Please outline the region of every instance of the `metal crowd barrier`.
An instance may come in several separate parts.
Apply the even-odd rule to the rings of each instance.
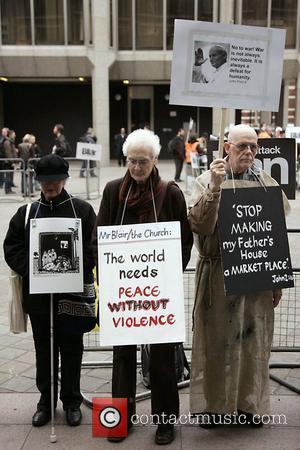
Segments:
[[[283,297],[275,311],[274,332],[272,352],[300,352],[300,268],[293,269],[294,281],[295,287],[283,290]],[[190,268],[185,271],[184,276],[185,314],[186,318],[186,340],[184,347],[187,351],[191,350],[192,342],[192,315],[194,300],[194,290],[195,268]],[[85,336],[85,351],[90,352],[112,352],[112,347],[100,347],[100,331],[87,333]],[[88,361],[82,363],[82,367],[91,369],[96,368],[111,368],[113,363],[112,359],[104,361]],[[270,373],[270,378],[293,391],[300,394],[299,388]],[[300,363],[270,363],[270,369],[277,368],[300,368]],[[137,401],[145,399],[150,397],[150,391],[146,391],[135,396]],[[189,380],[178,383],[179,388],[187,387],[189,384]],[[87,397],[83,395],[85,404],[91,408],[92,403]],[[300,233],[300,230],[290,230],[289,232],[296,233]],[[141,364],[140,358],[137,363],[138,368]]]
[[[4,187],[4,194],[0,196],[0,201],[12,201],[10,200],[24,201],[27,197],[31,197],[34,202],[34,196],[39,195],[40,186],[36,179],[35,181],[34,170],[36,163],[40,158],[30,158],[27,162],[20,158],[0,158],[0,188]],[[90,164],[90,161],[84,160],[80,160],[76,158],[64,158],[69,161],[70,169],[69,168],[70,177],[68,180],[68,190],[75,196],[89,200],[100,197],[100,163]],[[10,193],[6,193],[5,182],[7,187],[13,179],[13,198]],[[82,182],[82,178],[85,178],[84,183]]]
[[[9,202],[13,199],[19,201],[24,201],[26,186],[26,176],[25,171],[26,166],[24,160],[20,158],[0,158],[0,186],[4,191],[3,195],[0,195],[0,202],[6,201]],[[7,188],[9,188],[11,192],[6,192]],[[14,193],[13,197],[10,196]],[[20,188],[17,187],[20,186]]]

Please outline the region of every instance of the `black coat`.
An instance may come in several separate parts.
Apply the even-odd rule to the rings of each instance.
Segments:
[[[184,270],[189,262],[193,241],[193,237],[187,218],[187,214],[186,203],[182,192],[176,184],[170,184],[167,189],[158,218],[158,222],[171,221],[179,221],[181,228],[182,265]],[[105,187],[97,219],[97,226],[120,225],[124,203],[119,202],[119,192],[123,179],[117,179],[108,183]],[[131,211],[127,207],[124,217],[123,224],[132,224],[139,223],[138,217]]]
[[[5,259],[10,268],[12,269],[23,277],[23,305],[26,312],[36,314],[49,313],[49,302],[50,296],[46,294],[29,294],[29,220],[34,217],[38,206],[38,202],[34,202],[31,207],[27,224],[24,230],[26,209],[26,205],[20,207],[11,220],[9,226],[4,242],[4,253]],[[85,284],[92,281],[93,275],[92,271],[95,265],[95,261],[93,257],[91,242],[92,231],[95,223],[95,214],[91,205],[82,200],[72,197],[73,204],[78,218],[81,218],[82,224],[83,257],[84,279]],[[43,203],[40,207],[36,218],[66,217],[73,218],[74,214],[68,193],[63,189],[60,195],[52,202],[47,201],[42,194],[41,200]],[[60,298],[60,294],[55,294],[54,299]]]

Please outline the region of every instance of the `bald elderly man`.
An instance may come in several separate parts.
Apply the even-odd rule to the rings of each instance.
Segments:
[[[273,335],[274,310],[281,298],[281,290],[265,291],[241,295],[231,295],[225,296],[223,272],[220,254],[217,228],[218,214],[221,190],[225,188],[243,188],[271,186],[277,185],[276,181],[253,164],[258,147],[256,133],[251,127],[244,125],[235,125],[230,131],[224,147],[227,156],[223,159],[215,159],[210,166],[210,170],[197,177],[191,199],[189,220],[194,236],[194,241],[199,254],[196,272],[196,293],[194,309],[194,327],[192,357],[190,401],[192,413],[199,415],[199,424],[207,428],[233,419],[254,426],[262,426],[261,416],[269,413],[269,375],[268,366]],[[285,197],[286,208],[288,210],[288,203]]]

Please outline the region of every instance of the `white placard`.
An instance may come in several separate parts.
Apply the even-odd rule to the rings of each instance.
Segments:
[[[299,142],[300,144],[300,127],[288,126],[287,125],[285,132],[286,139],[287,138],[294,138],[298,144]]]
[[[56,293],[83,292],[83,268],[82,245],[82,236],[81,219],[71,218],[41,218],[30,220],[30,294],[43,293]]]
[[[99,161],[101,158],[101,152],[102,148],[100,144],[93,144],[89,143],[77,142],[76,153],[76,158],[83,160],[92,160]]]
[[[184,301],[180,231],[180,222],[160,222],[133,225],[98,227],[98,252],[99,258],[100,340],[100,345],[125,345],[151,343],[181,342],[185,340]]]
[[[283,57],[285,38],[285,30],[260,27],[255,27],[176,19],[175,24],[170,96],[170,104],[202,106],[244,109],[242,108],[267,111],[278,111],[282,77]],[[228,55],[221,61],[226,61],[217,68],[212,66],[209,55],[216,47]]]

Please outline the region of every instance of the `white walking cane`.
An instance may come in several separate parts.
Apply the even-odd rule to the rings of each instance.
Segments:
[[[51,429],[50,442],[54,444],[57,440],[55,432],[54,419],[54,328],[53,307],[53,293],[51,293],[50,296],[50,342],[51,364]]]

